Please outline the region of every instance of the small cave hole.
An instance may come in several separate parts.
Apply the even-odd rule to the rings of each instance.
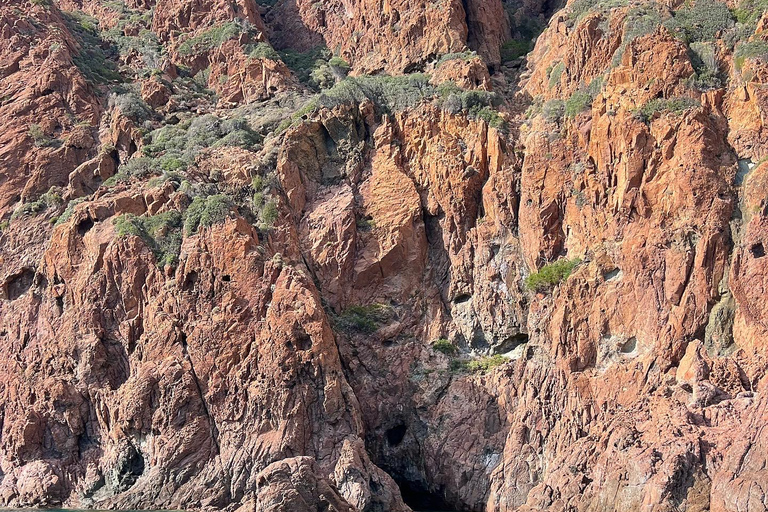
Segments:
[[[78,223],[77,228],[78,233],[81,237],[85,235],[89,230],[93,228],[95,222],[89,217],[88,217]]]
[[[27,292],[33,283],[35,274],[33,270],[29,268],[26,268],[18,273],[9,277],[6,281],[3,287],[4,297],[12,301],[19,298]]]
[[[199,279],[199,274],[195,271],[191,271],[186,275],[182,284],[182,291],[191,291],[195,286]]]
[[[231,282],[231,276],[229,275],[225,275],[222,277],[222,281],[227,282]]]
[[[610,281],[621,277],[621,271],[618,267],[604,274],[604,278],[606,281]]]
[[[120,493],[132,487],[143,473],[145,468],[145,463],[142,455],[133,445],[129,445],[128,449],[119,457],[115,469],[116,485],[114,486]]]
[[[312,347],[312,342],[311,338],[305,330],[301,325],[296,325],[293,330],[293,343],[297,349],[303,351],[310,350]]]
[[[471,300],[472,296],[468,294],[461,294],[456,297],[453,301],[455,304],[460,304],[465,303]]]
[[[761,258],[765,256],[765,249],[762,243],[758,243],[756,244],[755,244],[750,247],[750,251],[754,258]]]
[[[635,352],[637,346],[637,342],[636,337],[631,337],[622,344],[620,348],[620,352],[624,354],[629,354]]]
[[[402,443],[405,436],[408,427],[404,424],[400,424],[391,428],[386,431],[386,435],[387,441],[390,446],[397,446]]]

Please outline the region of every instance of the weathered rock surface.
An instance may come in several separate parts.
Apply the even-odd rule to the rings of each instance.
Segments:
[[[766,55],[727,45],[729,26],[714,36],[719,83],[700,88],[702,61],[667,22],[684,4],[597,7],[574,16],[575,2],[555,14],[530,55],[521,81],[514,67],[501,66],[501,43],[555,8],[521,2],[490,1],[391,2],[279,0],[273,7],[249,1],[130,1],[124,11],[100,2],[72,0],[51,3],[11,0],[0,10],[0,185],[0,506],[370,512],[448,509],[489,512],[638,510],[759,512],[768,509],[768,460],[765,338],[768,334],[767,283]],[[313,97],[296,69],[266,46],[303,52],[323,43],[352,65],[352,73],[429,71],[417,98],[395,77],[379,77],[382,89],[357,102],[343,96],[344,86]],[[119,65],[126,84],[95,81],[82,62],[85,26],[60,10],[83,10],[123,36],[163,44],[154,68],[138,56],[146,47],[106,55]],[[571,274],[532,291],[525,278],[562,257],[578,261]],[[503,92],[519,91],[497,113],[486,100],[499,83]],[[766,15],[761,15],[746,38],[765,42]],[[441,84],[460,102],[448,105]]]

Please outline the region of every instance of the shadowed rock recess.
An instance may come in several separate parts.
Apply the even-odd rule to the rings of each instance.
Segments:
[[[384,0],[2,0],[0,12],[0,506],[117,509],[212,509],[245,512],[574,511],[767,511],[768,501],[768,1],[764,0]]]

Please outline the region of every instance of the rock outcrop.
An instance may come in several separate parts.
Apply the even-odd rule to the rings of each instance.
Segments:
[[[758,512],[768,509],[766,309],[768,212],[766,16],[749,2],[725,7],[720,1],[615,3],[574,1],[565,6],[497,1],[180,1],[11,0],[0,10],[0,203],[0,505],[12,507],[370,512],[449,509],[475,512],[653,510]],[[551,19],[524,61],[507,55],[519,42],[551,13]]]

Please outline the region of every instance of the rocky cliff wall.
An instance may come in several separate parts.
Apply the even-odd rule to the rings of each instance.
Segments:
[[[0,99],[0,374],[0,505],[138,509],[323,510],[367,512],[446,508],[471,511],[551,510],[760,511],[768,509],[766,423],[765,217],[768,20],[761,1],[676,3],[575,1],[566,6],[492,2],[152,2],[11,1],[0,8]],[[544,20],[547,28],[533,41],[520,40]]]

